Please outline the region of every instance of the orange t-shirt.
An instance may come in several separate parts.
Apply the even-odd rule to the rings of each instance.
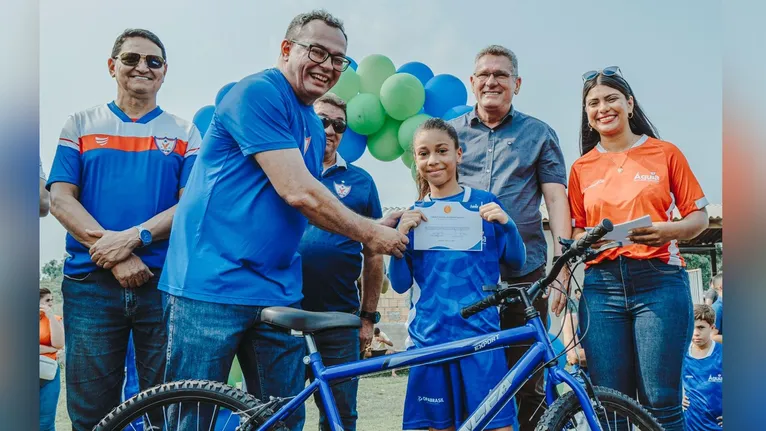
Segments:
[[[39,344],[44,345],[51,346],[51,338],[50,321],[45,313],[40,313],[39,334]],[[55,352],[41,354],[55,360],[57,359],[57,353]],[[54,316],[59,322],[63,319],[59,316]]]
[[[610,219],[615,225],[648,215],[654,222],[671,222],[676,206],[683,217],[709,204],[683,153],[673,144],[643,135],[630,149],[620,153],[608,153],[600,145],[575,161],[571,169],[569,181],[569,197],[573,227],[579,228],[594,227],[604,218]],[[606,260],[614,260],[620,255],[635,259],[649,259],[656,258],[668,264],[685,266],[676,239],[659,247],[634,244],[607,250],[589,263],[593,264]],[[622,164],[621,174],[617,168]]]

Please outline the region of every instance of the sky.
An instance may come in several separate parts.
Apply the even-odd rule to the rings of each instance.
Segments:
[[[503,44],[518,55],[522,84],[520,94],[514,97],[514,108],[545,121],[556,130],[568,167],[577,159],[582,85],[581,75],[585,71],[618,65],[642,106],[662,137],[682,149],[711,203],[722,202],[722,95],[720,2],[711,0],[576,2],[561,0],[544,2],[518,1],[475,3],[462,0],[317,1],[303,0],[280,2],[220,0],[216,2],[193,2],[177,0],[116,2],[98,0],[40,1],[40,151],[45,171],[49,173],[61,128],[69,114],[114,100],[117,85],[108,73],[107,62],[114,40],[127,27],[145,28],[157,33],[167,48],[168,72],[157,102],[163,109],[191,121],[197,109],[212,103],[221,86],[274,65],[287,26],[294,15],[321,7],[343,20],[349,39],[347,54],[358,62],[371,53],[387,55],[397,67],[412,60],[426,63],[436,74],[449,73],[461,78],[467,86],[475,54],[486,45]],[[376,182],[383,206],[408,206],[417,196],[409,170],[400,160],[380,162],[367,153],[355,163],[369,172]],[[64,256],[65,231],[52,215],[40,220],[40,264]],[[469,105],[476,102],[469,90]]]

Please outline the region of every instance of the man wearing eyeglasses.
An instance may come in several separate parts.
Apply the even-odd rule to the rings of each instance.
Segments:
[[[501,277],[510,283],[534,282],[545,275],[547,251],[540,210],[541,199],[545,199],[551,231],[554,238],[554,256],[561,256],[561,246],[556,239],[571,237],[571,219],[566,192],[566,168],[556,133],[546,123],[516,110],[512,103],[521,86],[516,55],[506,47],[492,45],[479,52],[475,59],[475,69],[470,81],[477,103],[474,110],[449,122],[457,129],[463,151],[463,161],[458,165],[460,181],[468,186],[489,191],[497,195],[518,227],[527,249],[526,263],[518,272],[501,265]],[[518,417],[521,431],[532,430],[545,409],[538,406],[544,402],[543,373],[539,372],[517,393]],[[523,306],[516,304],[501,310],[501,325],[503,329],[525,325],[525,315]],[[551,310],[558,315],[566,308],[566,296],[553,288],[550,292]],[[514,365],[526,351],[525,347],[513,347],[506,350],[509,366]],[[548,299],[546,295],[540,297],[534,305],[545,323],[548,319]],[[559,277],[559,288],[565,289],[568,282],[568,274],[565,269]]]
[[[300,307],[302,296],[302,271],[298,245],[308,223],[363,243],[370,252],[400,255],[406,248],[407,238],[394,230],[395,216],[378,223],[354,213],[316,179],[322,173],[325,144],[325,130],[313,107],[314,101],[329,91],[349,64],[346,54],[347,40],[341,21],[324,11],[314,11],[294,17],[281,43],[277,67],[241,79],[218,104],[200,155],[175,218],[167,262],[159,286],[166,292],[169,342],[166,380],[205,379],[225,382],[235,354],[239,357],[248,390],[260,399],[295,396],[304,387],[305,375],[301,362],[306,350],[303,339],[259,321],[263,307],[276,306]],[[285,422],[293,430],[301,429],[304,412],[302,407]]]
[[[360,315],[363,323],[362,329],[342,329],[317,333],[314,340],[326,366],[341,364],[360,359],[360,352],[371,342],[375,323],[379,321],[380,314],[376,310],[381,290],[383,274],[383,255],[368,253],[359,241],[355,241],[341,234],[332,233],[310,224],[303,235],[298,251],[302,257],[303,283],[303,295],[302,308],[311,311],[333,311],[346,312]],[[337,151],[346,127],[346,103],[335,94],[327,93],[314,102],[314,109],[325,127],[326,143],[320,180],[343,204],[356,213],[368,218],[377,219],[383,216],[377,189],[372,177],[364,170],[345,161]],[[353,379],[331,387],[345,431],[355,431],[357,414],[356,406],[358,379]],[[320,413],[319,430],[330,430],[325,415]],[[362,279],[361,300],[356,283],[361,273]]]
[[[70,115],[62,130],[47,186],[50,191],[51,205],[50,211],[67,230],[66,249],[69,256],[65,261],[62,288],[64,303],[64,324],[67,335],[66,374],[68,412],[74,430],[90,430],[120,402],[126,354],[131,330],[135,344],[137,372],[142,390],[161,383],[165,364],[165,328],[163,320],[162,295],[156,285],[165,260],[173,216],[201,142],[200,133],[193,124],[164,111],[157,104],[157,96],[167,71],[165,47],[154,33],[142,29],[128,29],[117,38],[107,63],[109,74],[117,82],[117,96],[114,101]]]

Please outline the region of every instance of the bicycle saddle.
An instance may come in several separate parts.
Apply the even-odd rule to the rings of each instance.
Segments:
[[[261,320],[266,323],[276,326],[299,331],[306,333],[312,333],[331,329],[350,328],[357,328],[361,327],[361,321],[359,317],[350,313],[340,312],[313,312],[287,307],[268,307],[261,311]]]

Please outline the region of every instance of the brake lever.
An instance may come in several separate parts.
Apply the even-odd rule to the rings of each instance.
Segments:
[[[573,239],[569,239],[559,238],[558,242],[562,247],[562,254],[566,252],[572,245],[575,241]]]
[[[506,282],[502,282],[502,281],[497,284],[493,284],[487,285],[482,286],[482,290],[485,291],[496,292],[507,289],[510,285]]]
[[[610,249],[615,248],[622,246],[622,241],[612,241],[603,245],[597,249],[590,249],[586,251],[584,262],[588,262],[594,259],[603,252]]]

